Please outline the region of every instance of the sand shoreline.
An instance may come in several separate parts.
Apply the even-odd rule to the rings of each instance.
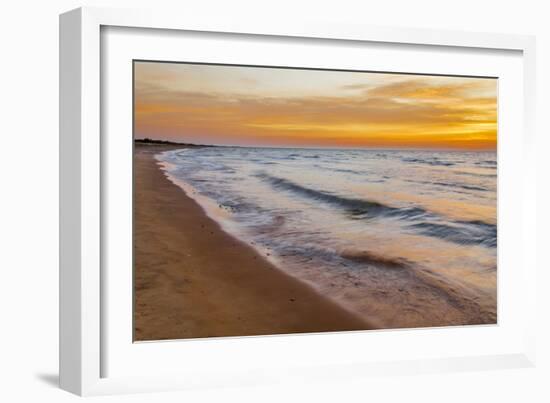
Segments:
[[[166,178],[154,159],[156,153],[181,146],[136,145],[134,155],[134,341],[231,336],[301,333],[373,329],[372,325],[319,294],[307,285],[282,272],[251,247],[223,231],[217,222],[208,217],[202,208],[182,190]]]

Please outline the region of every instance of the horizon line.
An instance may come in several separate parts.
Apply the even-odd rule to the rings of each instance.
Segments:
[[[358,147],[332,146],[310,146],[258,145],[216,144],[194,143],[160,139],[153,139],[148,137],[138,138],[134,137],[133,141],[152,144],[167,145],[196,146],[194,147],[216,147],[249,148],[289,149],[304,149],[327,150],[365,150],[388,151],[447,151],[451,152],[455,151],[460,152],[496,152],[498,151],[497,147],[493,148],[479,148],[477,149],[452,147],[450,148],[424,147],[374,147],[362,146]]]

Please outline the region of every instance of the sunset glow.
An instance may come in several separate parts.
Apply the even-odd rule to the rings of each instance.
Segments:
[[[497,79],[492,79],[289,69],[144,62],[134,62],[135,137],[204,144],[283,147],[433,148],[445,149],[495,150],[497,138]]]

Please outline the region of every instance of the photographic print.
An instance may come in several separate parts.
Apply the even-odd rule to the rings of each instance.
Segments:
[[[134,341],[493,324],[497,321],[497,78],[472,77],[148,61],[134,61],[133,181]]]

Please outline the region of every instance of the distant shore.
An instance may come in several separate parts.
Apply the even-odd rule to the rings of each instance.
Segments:
[[[214,147],[213,145],[195,144],[191,143],[187,143],[175,142],[167,140],[161,140],[155,139],[145,138],[143,139],[135,139],[133,143],[137,146],[161,146],[171,148],[178,148],[201,147]]]
[[[199,205],[165,177],[153,156],[159,152],[171,149],[202,146],[142,140],[135,142],[134,167],[134,341],[170,339],[341,331],[372,329],[371,325],[318,293],[303,283],[285,274],[265,259],[254,249],[223,231],[217,223],[208,217]]]

